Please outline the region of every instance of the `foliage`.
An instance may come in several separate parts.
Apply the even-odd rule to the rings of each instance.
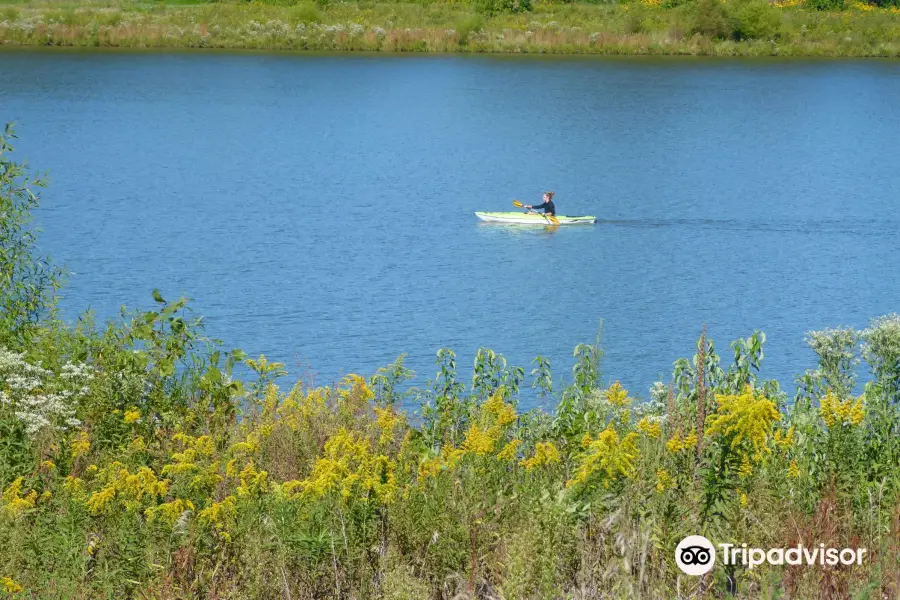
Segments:
[[[765,0],[751,0],[739,4],[734,11],[732,19],[732,28],[734,37],[739,40],[771,40],[779,37],[782,18],[780,10]]]
[[[55,293],[61,283],[62,272],[51,264],[48,258],[38,257],[34,255],[35,232],[29,227],[32,212],[39,205],[39,197],[35,190],[45,184],[43,179],[30,177],[22,164],[13,161],[10,157],[14,150],[12,143],[16,138],[12,124],[7,124],[4,131],[0,136],[0,343],[14,348],[24,346],[34,325],[52,309]]]
[[[719,0],[698,0],[691,10],[691,31],[715,39],[726,39],[732,36],[733,32],[726,6]]]
[[[725,365],[704,329],[693,357],[675,360],[671,384],[655,383],[649,403],[640,401],[619,383],[601,384],[599,341],[576,348],[572,383],[563,386],[540,356],[530,377],[489,349],[479,349],[467,387],[448,348],[437,352],[435,378],[422,388],[407,389],[412,374],[400,359],[368,378],[353,373],[332,387],[278,386],[288,375],[283,364],[220,350],[182,300],[170,302],[154,291],[154,310],[123,312],[121,319],[98,327],[88,314],[70,326],[51,319],[33,321],[24,349],[0,352],[0,595],[37,598],[441,598],[669,598],[675,588],[688,598],[796,598],[897,597],[900,472],[898,457],[900,318],[880,317],[866,331],[828,330],[808,336],[820,365],[800,379],[800,392],[791,406],[776,382],[760,380],[766,338],[760,331],[731,344],[732,358]],[[675,545],[689,533],[761,548],[803,544],[869,548],[869,560],[858,567],[799,570],[762,565],[752,571],[717,563],[711,577],[685,579],[672,561]],[[529,384],[557,404],[554,412],[519,410],[518,390]],[[858,342],[872,377],[859,396],[851,393]],[[245,383],[236,378],[233,367],[243,364],[254,375]]]
[[[531,0],[473,0],[474,7],[478,13],[487,16],[493,16],[501,14],[511,14],[531,11],[532,7]]]

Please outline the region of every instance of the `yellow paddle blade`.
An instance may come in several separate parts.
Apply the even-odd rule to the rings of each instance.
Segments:
[[[518,208],[522,208],[524,206],[520,201],[516,200],[514,200],[513,203],[514,206]]]
[[[549,220],[553,223],[553,224],[558,226],[560,223],[559,219],[553,215],[548,215]]]

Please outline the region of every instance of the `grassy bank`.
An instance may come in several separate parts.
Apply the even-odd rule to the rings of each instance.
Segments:
[[[755,333],[720,356],[705,334],[674,366],[670,381],[656,383],[642,402],[603,375],[600,343],[579,345],[564,378],[539,356],[527,373],[487,350],[479,351],[471,376],[461,373],[450,350],[438,352],[433,380],[414,390],[402,360],[369,376],[351,375],[333,386],[315,387],[289,378],[284,366],[223,349],[207,337],[182,301],[171,302],[154,293],[154,307],[100,326],[88,315],[71,325],[53,318],[54,295],[62,274],[36,254],[29,220],[37,189],[4,141],[0,142],[0,454],[0,598],[44,598],[498,600],[689,598],[879,599],[900,597],[900,315],[876,319],[867,330],[837,329],[810,333],[808,341],[819,360],[789,388],[760,377],[765,336]],[[854,565],[775,566],[717,565],[705,577],[685,577],[675,565],[675,545],[689,533],[753,548],[866,548],[866,560]],[[516,397],[529,385],[548,409],[521,410]],[[860,396],[854,395],[854,371],[860,357],[873,376]],[[240,366],[253,375],[242,381],[234,375]]]
[[[97,4],[56,2],[0,5],[0,38],[5,44],[161,48],[247,48],[251,49],[412,52],[472,52],[766,56],[866,56],[895,57],[900,55],[900,9],[856,2],[840,11],[820,11],[795,2],[771,5],[763,0],[687,0],[670,7],[660,5],[658,0],[617,4],[542,4],[523,12],[504,12],[465,3],[394,3],[342,2],[320,6],[312,3],[289,6],[238,4],[171,5],[130,2]]]

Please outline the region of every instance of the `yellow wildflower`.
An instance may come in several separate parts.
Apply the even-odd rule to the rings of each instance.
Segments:
[[[53,493],[48,490],[46,490],[41,494],[40,499],[41,502],[46,502],[52,499],[52,494]]]
[[[257,471],[251,461],[240,473],[240,484],[237,488],[237,496],[257,495],[263,493],[266,487],[268,475],[267,471]]]
[[[628,392],[621,385],[617,380],[616,382],[609,387],[606,392],[606,397],[609,403],[614,406],[621,407],[628,405],[633,400],[628,396]]]
[[[0,578],[0,584],[2,584],[2,590],[8,595],[13,595],[21,593],[23,591],[23,587],[11,578],[6,576]]]
[[[854,404],[850,412],[850,423],[853,425],[859,425],[865,417],[865,413],[863,408],[862,399],[861,395]]]
[[[53,471],[56,467],[55,463],[51,460],[46,460],[41,463],[41,468],[47,471]]]
[[[442,460],[447,468],[452,469],[456,467],[459,462],[465,455],[465,450],[455,448],[451,446],[444,446],[442,449]]]
[[[787,475],[791,478],[799,478],[800,476],[799,467],[796,460],[792,460],[789,465]]]
[[[124,414],[123,421],[127,424],[131,424],[136,422],[140,419],[141,415],[140,411],[135,408],[131,408],[126,410]]]
[[[114,499],[119,499],[126,509],[134,509],[141,505],[143,501],[165,495],[168,490],[169,480],[159,480],[153,470],[147,467],[142,467],[132,474],[122,463],[114,462],[102,470],[99,475],[105,483],[104,487],[92,494],[86,503],[94,514],[108,513]]]
[[[657,483],[656,488],[658,492],[663,492],[667,489],[673,487],[673,483],[672,479],[670,475],[666,470],[662,469],[658,469],[656,473],[657,477]]]
[[[757,456],[768,450],[767,443],[771,436],[774,423],[780,420],[781,416],[774,403],[748,386],[742,395],[716,395],[718,407],[707,430],[707,436],[730,438],[730,446],[736,450],[743,442],[747,442]]]
[[[582,449],[587,449],[593,441],[591,437],[590,433],[585,433],[581,441],[581,445]]]
[[[741,492],[739,498],[741,507],[743,508],[747,506],[748,502],[748,497],[746,493],[745,492]]]
[[[691,449],[696,446],[698,439],[696,434],[693,430],[683,437],[682,437],[677,433],[665,444],[670,453],[676,454],[682,451]]]
[[[26,495],[22,497],[22,490],[24,478],[20,476],[10,484],[2,494],[2,499],[6,512],[12,517],[18,516],[23,512],[34,507],[38,496],[34,489]]]
[[[495,418],[496,424],[500,427],[505,427],[515,422],[518,417],[513,405],[508,403],[504,402],[502,392],[498,390],[483,406],[483,410],[487,415],[491,415]]]
[[[381,408],[375,407],[374,411],[376,415],[376,423],[380,430],[379,443],[383,445],[389,443],[393,438],[393,433],[396,426],[402,421],[402,417],[399,415],[390,407]]]
[[[72,475],[68,475],[65,479],[62,485],[65,490],[72,495],[78,495],[83,489],[83,481],[79,478]]]
[[[423,480],[432,477],[436,477],[442,467],[442,463],[439,457],[435,457],[430,459],[424,460],[419,464],[418,475],[418,479]]]
[[[464,450],[478,455],[483,456],[492,452],[496,442],[496,436],[499,432],[493,431],[493,428],[485,431],[473,423],[467,432],[462,446]]]
[[[325,443],[324,455],[316,460],[310,477],[303,482],[304,494],[319,496],[326,494],[341,484],[341,492],[345,499],[349,499],[356,488],[360,489],[368,500],[367,492],[373,492],[375,498],[383,502],[388,502],[393,499],[396,488],[394,474],[395,462],[383,455],[372,455],[369,439],[355,432],[349,432],[343,429]]]
[[[357,374],[348,374],[341,382],[340,389],[346,386],[349,390],[342,390],[342,397],[347,398],[354,395],[365,403],[374,398],[375,394],[369,387],[368,383],[365,378]]]
[[[744,455],[739,469],[738,474],[740,478],[746,478],[752,475],[753,471],[753,467],[748,457],[749,456]]]
[[[599,434],[596,440],[592,441],[587,450],[582,456],[574,478],[566,483],[568,487],[587,483],[595,474],[599,474],[603,479],[603,485],[608,486],[610,481],[614,480],[621,476],[630,477],[634,468],[634,463],[638,454],[636,444],[638,435],[633,431],[620,440],[617,432],[610,427]]]
[[[532,470],[537,467],[544,466],[560,462],[560,457],[557,448],[550,442],[543,443],[538,442],[535,447],[535,455],[531,458],[522,460],[521,463],[527,470]]]
[[[158,520],[171,527],[185,512],[189,511],[193,512],[195,508],[192,502],[189,500],[179,498],[170,502],[161,504],[155,507],[150,507],[145,511],[145,515],[148,521],[151,522]]]
[[[135,453],[139,453],[145,451],[147,447],[144,438],[141,436],[137,436],[130,442],[129,447],[130,451]]]
[[[237,453],[252,454],[258,451],[260,447],[260,435],[256,432],[249,432],[244,441],[233,444],[229,450],[233,453]]]
[[[842,401],[829,390],[824,397],[820,401],[820,410],[823,420],[828,428],[831,429],[837,426],[855,426],[860,424],[866,415],[863,406],[862,396],[855,400],[852,398]]]
[[[508,461],[515,460],[517,456],[517,452],[518,448],[521,443],[521,440],[515,439],[505,445],[503,449],[497,454],[497,459],[501,461]]]
[[[199,512],[197,516],[199,522],[213,527],[219,530],[223,529],[227,522],[234,518],[236,511],[236,498],[233,496],[227,496],[220,502],[215,502],[210,505]]]
[[[650,421],[649,417],[644,417],[637,425],[638,430],[644,433],[649,437],[653,439],[658,439],[661,435],[661,427],[659,421]]]
[[[792,425],[786,432],[782,433],[782,430],[776,430],[774,438],[774,444],[778,447],[784,450],[790,448],[793,444],[794,439],[795,427]]]
[[[70,443],[71,456],[76,459],[81,456],[86,455],[91,446],[89,437],[87,432],[83,430],[74,435]]]

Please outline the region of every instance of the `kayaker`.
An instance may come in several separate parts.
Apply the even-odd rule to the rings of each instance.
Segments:
[[[552,200],[554,193],[553,191],[549,191],[543,194],[543,203],[539,205],[525,205],[525,208],[531,211],[542,209],[544,210],[544,214],[548,215],[555,216],[555,206]]]

